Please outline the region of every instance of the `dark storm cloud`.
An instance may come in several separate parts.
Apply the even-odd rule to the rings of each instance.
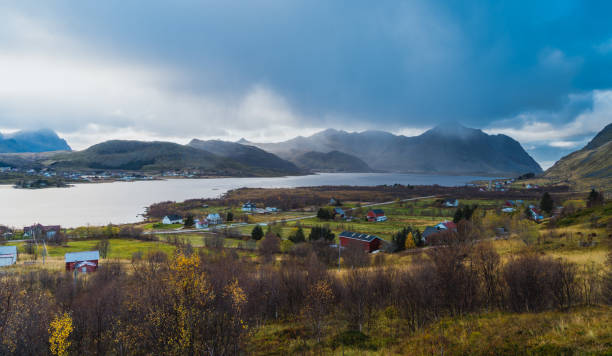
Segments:
[[[219,2],[105,2],[64,2],[64,6],[30,11],[50,12],[72,32],[110,49],[160,61],[186,70],[190,79],[183,83],[182,90],[241,92],[254,83],[262,83],[285,96],[293,106],[315,118],[331,112],[351,116],[375,118],[396,125],[418,125],[424,120],[442,121],[453,119],[484,127],[492,120],[510,116],[526,110],[554,110],[561,107],[568,94],[611,87],[612,79],[611,56],[598,48],[612,37],[612,26],[609,20],[612,2],[553,1],[545,2],[517,1],[494,4],[488,1],[422,2],[373,2],[285,1]]]
[[[593,107],[592,95],[595,90],[606,91],[612,84],[612,3],[575,1],[518,1],[502,2],[480,1],[303,1],[221,1],[103,1],[8,3],[22,14],[51,23],[80,43],[90,54],[128,58],[137,65],[161,67],[173,71],[172,80],[163,80],[161,86],[173,95],[212,96],[226,101],[248,102],[254,91],[292,112],[292,127],[317,127],[351,125],[347,128],[386,128],[393,130],[414,127],[427,127],[450,120],[481,128],[518,128],[535,123],[547,123],[554,127],[571,124],[577,116]],[[93,114],[94,120],[105,120],[103,115]],[[283,121],[284,114],[279,114],[276,122]]]

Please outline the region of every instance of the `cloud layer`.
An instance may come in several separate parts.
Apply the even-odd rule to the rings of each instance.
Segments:
[[[60,131],[76,149],[109,138],[167,139],[183,142],[193,137],[274,141],[330,127],[347,130],[384,129],[404,134],[417,134],[438,123],[453,120],[494,133],[505,133],[519,140],[543,165],[578,147],[610,120],[612,104],[612,26],[608,18],[612,5],[572,1],[488,3],[479,1],[450,3],[433,1],[383,2],[276,1],[259,1],[237,4],[213,1],[195,2],[148,2],[146,7],[136,1],[11,3],[0,5],[0,117],[0,128],[9,130],[44,126]]]

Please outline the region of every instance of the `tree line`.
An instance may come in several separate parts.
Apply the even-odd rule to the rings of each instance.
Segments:
[[[330,323],[342,322],[349,329],[367,333],[378,315],[392,311],[393,319],[413,331],[440,318],[494,310],[509,312],[537,312],[551,309],[564,310],[580,305],[612,302],[612,272],[608,269],[604,275],[588,272],[569,262],[527,252],[512,256],[505,262],[490,244],[467,241],[451,241],[445,245],[427,250],[424,255],[416,257],[410,268],[401,267],[352,268],[337,274],[314,249],[319,248],[330,250],[328,246],[314,244],[289,254],[281,261],[271,258],[256,262],[223,248],[208,251],[188,249],[180,250],[172,257],[159,252],[149,254],[129,265],[109,262],[102,264],[97,273],[90,275],[75,275],[71,273],[54,273],[44,270],[1,276],[0,284],[0,354],[62,354],[105,354],[234,355],[244,353],[250,332],[269,322],[295,319],[308,327],[307,337],[319,340],[328,332]]]

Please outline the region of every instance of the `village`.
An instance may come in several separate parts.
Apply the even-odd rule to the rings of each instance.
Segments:
[[[176,204],[171,207],[165,206],[162,210],[178,212],[161,215],[153,207],[143,223],[120,226],[64,228],[58,225],[46,225],[36,224],[18,229],[0,225],[0,236],[4,242],[1,267],[20,263],[31,267],[46,260],[47,264],[63,256],[66,270],[95,271],[100,259],[100,251],[84,249],[80,250],[76,246],[98,247],[101,241],[110,239],[110,253],[104,251],[103,258],[130,260],[133,256],[158,250],[170,252],[176,249],[176,241],[189,244],[196,248],[207,248],[209,240],[215,239],[225,247],[245,251],[257,251],[262,238],[271,233],[278,237],[277,247],[273,248],[279,259],[300,243],[317,240],[312,231],[323,229],[330,232],[326,238],[330,249],[336,249],[341,256],[343,250],[357,248],[369,254],[415,251],[424,247],[440,244],[446,235],[458,233],[458,222],[468,220],[477,207],[480,215],[496,214],[498,222],[481,235],[481,239],[508,239],[511,235],[511,221],[519,219],[533,222],[535,226],[545,219],[537,200],[509,199],[462,199],[432,195],[377,202],[345,201],[333,196],[322,206],[305,206],[287,210],[250,201],[229,206],[202,203],[185,211],[184,204]],[[547,214],[551,219],[560,216],[564,206],[556,206]],[[120,238],[132,246],[123,252],[114,247]],[[397,237],[398,232],[410,230],[410,237]]]

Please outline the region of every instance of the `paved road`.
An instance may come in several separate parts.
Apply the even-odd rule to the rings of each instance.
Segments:
[[[287,219],[275,220],[261,223],[243,224],[220,225],[216,228],[226,228],[252,226],[264,224],[276,223],[296,221],[312,218],[316,218],[316,215],[309,215],[300,217]],[[209,228],[203,229],[183,229],[179,228],[174,230],[162,230],[148,231],[143,234],[175,234],[201,232],[208,232],[213,231]],[[417,200],[424,199],[435,198],[439,196],[433,195],[431,196],[427,196],[412,198],[404,199],[396,201],[390,201],[379,203],[375,203],[363,205],[362,204],[361,208],[366,208],[371,207],[388,205],[400,202],[404,202]],[[356,209],[358,208],[348,208],[347,211]]]

